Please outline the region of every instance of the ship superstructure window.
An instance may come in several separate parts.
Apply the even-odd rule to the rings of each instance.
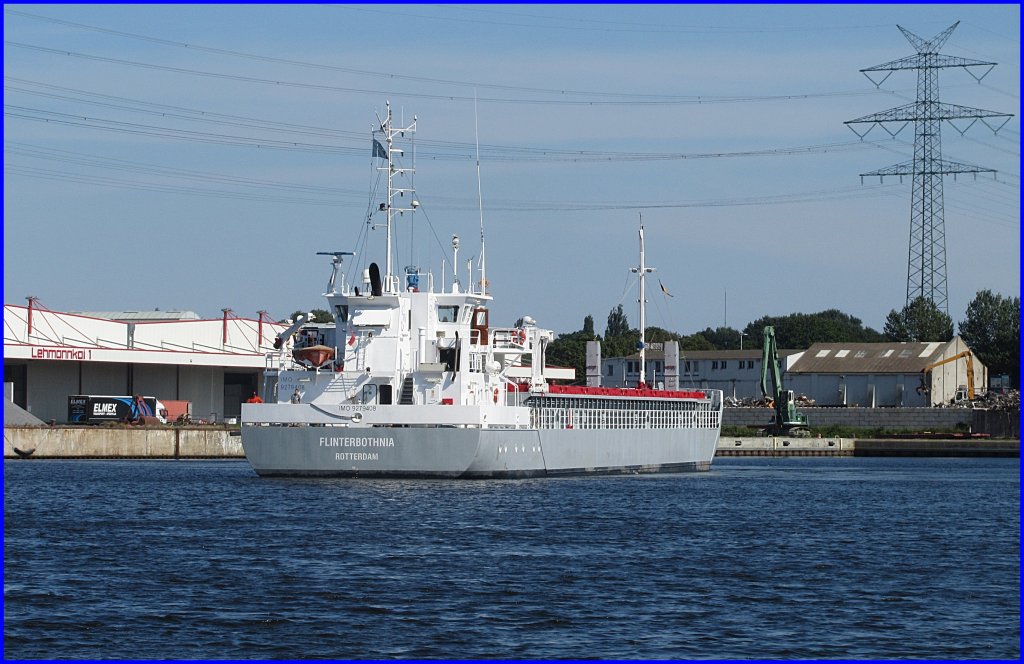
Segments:
[[[458,315],[459,305],[439,305],[437,309],[439,322],[453,323],[458,321]]]

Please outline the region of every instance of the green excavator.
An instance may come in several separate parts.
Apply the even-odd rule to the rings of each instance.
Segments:
[[[763,331],[762,361],[760,383],[762,394],[771,401],[774,409],[773,421],[767,428],[768,435],[810,436],[806,415],[797,411],[793,391],[784,389],[775,335],[774,326],[766,326]]]

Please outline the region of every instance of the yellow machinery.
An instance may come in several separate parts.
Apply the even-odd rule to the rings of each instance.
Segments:
[[[922,380],[929,390],[931,386],[930,381],[930,374],[931,370],[942,365],[955,361],[961,358],[966,358],[967,372],[967,399],[973,401],[975,397],[973,356],[971,351],[967,350],[950,357],[926,366],[922,370]]]

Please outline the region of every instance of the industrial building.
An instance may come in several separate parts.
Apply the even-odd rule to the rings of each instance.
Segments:
[[[262,375],[275,338],[286,326],[271,321],[261,312],[257,319],[239,318],[227,308],[220,319],[202,319],[193,312],[54,312],[40,306],[35,298],[29,298],[28,306],[4,305],[4,378],[6,399],[46,422],[66,422],[69,395],[146,395],[165,401],[188,402],[193,420],[220,421],[240,417],[241,403],[262,387]]]
[[[965,399],[969,388],[984,391],[987,381],[987,369],[973,355],[962,339],[958,336],[947,342],[819,343],[791,357],[785,375],[785,387],[813,399],[817,406],[910,407],[928,407]]]
[[[947,403],[967,396],[969,366],[974,389],[982,393],[987,383],[987,369],[973,355],[959,336],[948,342],[818,343],[805,351],[779,350],[779,361],[786,389],[810,398],[819,406],[926,407]],[[662,387],[671,385],[722,390],[724,395],[738,400],[762,397],[760,385],[762,358],[761,349],[698,351],[679,351],[675,342],[648,345],[645,370],[647,384]],[[588,353],[588,384],[616,387],[636,386],[639,380],[639,354],[622,357],[603,358]],[[599,342],[590,342],[599,355]],[[600,366],[599,378],[593,370]]]
[[[762,351],[758,349],[730,350],[679,351],[677,342],[672,341],[664,343],[649,343],[645,355],[645,382],[649,385],[666,387],[672,383],[683,389],[690,387],[722,390],[724,396],[738,399],[762,397],[760,383],[762,360]],[[639,353],[624,357],[600,358],[600,385],[608,387],[635,387],[640,380]],[[779,350],[779,358],[783,371],[788,365],[789,358],[799,352],[792,350]],[[587,366],[591,368],[595,364],[588,354]],[[596,345],[599,353],[599,342],[590,342]]]

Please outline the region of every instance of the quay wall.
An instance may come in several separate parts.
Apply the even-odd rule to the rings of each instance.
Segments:
[[[1018,413],[965,408],[898,408],[894,407],[878,408],[852,407],[804,407],[798,409],[807,417],[809,427],[841,426],[922,432],[934,429],[952,429],[967,427],[974,433],[988,433],[995,436],[1019,437]],[[724,407],[722,426],[765,426],[771,422],[773,410],[762,407]]]
[[[176,427],[172,428],[158,427],[109,427],[56,426],[52,427],[4,427],[4,458],[15,458],[25,455],[36,458],[245,458],[240,437],[225,429]]]

